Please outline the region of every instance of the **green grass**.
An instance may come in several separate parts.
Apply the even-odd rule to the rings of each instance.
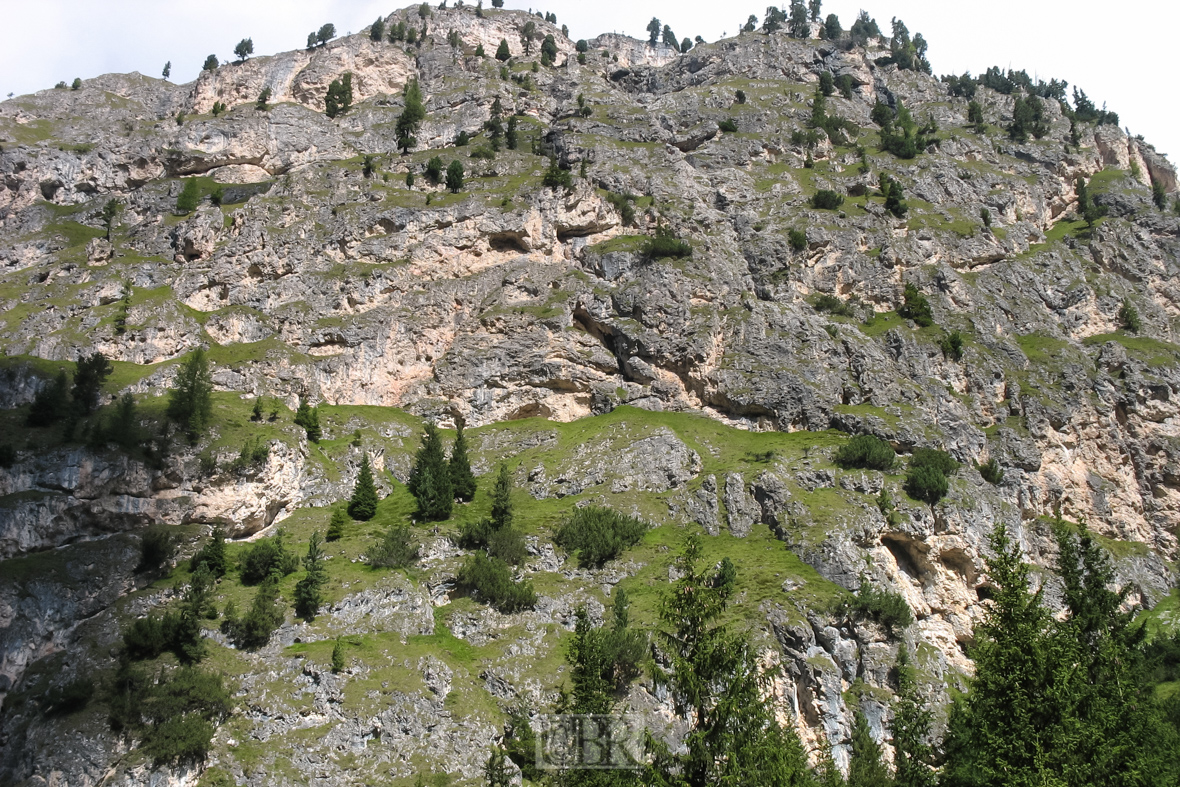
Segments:
[[[1120,344],[1141,360],[1154,367],[1173,366],[1180,362],[1180,346],[1143,336],[1130,335],[1121,331],[1114,333],[1101,334],[1087,337],[1082,342],[1087,346],[1095,346],[1103,344],[1109,340]]]
[[[1032,364],[1037,365],[1051,364],[1055,366],[1059,365],[1062,352],[1069,346],[1065,341],[1040,334],[1026,334],[1013,337],[1017,344]]]

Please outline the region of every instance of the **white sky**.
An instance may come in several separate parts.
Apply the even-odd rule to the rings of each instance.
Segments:
[[[825,0],[823,14],[835,12],[846,30],[863,6],[887,34],[892,16],[903,19],[912,33],[921,32],[928,41],[934,73],[980,73],[991,65],[1024,69],[1034,76],[1063,79],[1084,89],[1100,108],[1105,101],[1133,134],[1141,134],[1174,161],[1180,160],[1180,101],[1169,86],[1176,62],[1175,31],[1180,30],[1180,3],[1173,0],[1131,0],[1116,4],[1086,0]],[[0,0],[6,40],[0,50],[0,97],[52,87],[57,81],[131,70],[158,77],[166,60],[172,62],[172,81],[193,80],[208,53],[231,60],[233,47],[242,37],[252,37],[257,55],[303,47],[308,32],[332,21],[340,34],[358,31],[377,17],[409,4],[382,0],[202,0],[196,3],[153,0]],[[710,41],[733,34],[750,13],[763,17],[766,5],[674,0],[506,0],[509,8],[527,8],[535,1],[539,10],[555,13],[575,39],[615,31],[643,38],[649,18],[656,16],[681,38],[700,35]]]

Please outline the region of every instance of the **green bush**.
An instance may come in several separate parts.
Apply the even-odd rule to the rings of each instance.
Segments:
[[[912,611],[901,594],[876,589],[862,576],[859,588],[851,601],[846,603],[844,612],[871,618],[887,628],[891,635],[895,634],[897,629],[907,627],[913,623]]]
[[[834,463],[845,469],[860,468],[887,471],[893,467],[896,454],[891,445],[887,442],[872,435],[858,435],[839,448],[834,457]]]
[[[225,688],[221,675],[190,667],[181,668],[170,672],[160,671],[154,676],[141,668],[126,662],[120,666],[108,696],[109,718],[112,729],[125,732],[139,739],[141,749],[158,765],[203,759],[207,754],[216,725],[229,716],[232,706],[230,692]]]
[[[370,566],[377,568],[406,568],[418,560],[420,547],[415,539],[409,526],[395,523],[385,530],[367,552],[367,561]]]
[[[657,228],[655,236],[648,239],[644,244],[643,253],[650,258],[654,259],[661,258],[680,258],[692,256],[692,248],[689,243],[678,238],[666,227],[661,226]]]
[[[634,201],[637,199],[635,195],[628,193],[624,194],[608,193],[606,199],[613,206],[620,215],[624,226],[634,225],[635,217]]]
[[[851,303],[846,302],[835,296],[826,293],[822,293],[814,298],[814,307],[817,311],[847,317],[855,317],[857,313],[856,307]]]
[[[555,158],[551,158],[549,165],[543,177],[543,186],[555,189],[562,188],[567,191],[571,189],[573,185],[570,171],[559,167]]]
[[[946,495],[949,489],[948,478],[957,472],[959,465],[950,455],[943,451],[935,449],[917,448],[912,454],[904,483],[904,489],[911,498],[935,505]]]
[[[1003,470],[1000,466],[996,458],[992,457],[985,463],[978,465],[978,469],[984,480],[993,485],[998,485],[1002,482],[1004,475]]]
[[[438,156],[433,156],[426,164],[425,174],[430,182],[435,185],[439,185],[442,180],[444,169],[442,159]]]
[[[718,127],[720,131],[728,133],[737,133],[738,127],[735,120],[731,118],[726,118],[719,122]]]
[[[911,283],[906,283],[903,294],[903,304],[898,310],[899,316],[913,320],[919,327],[928,327],[934,324],[932,309],[926,297],[920,293],[915,285]]]
[[[588,506],[576,510],[561,526],[555,535],[556,543],[578,559],[579,564],[584,567],[597,567],[616,557],[640,540],[649,527],[645,522],[603,507]]]
[[[266,645],[274,631],[281,625],[285,617],[283,606],[278,603],[279,591],[276,577],[272,575],[266,578],[258,588],[250,608],[244,617],[238,618],[231,608],[227,608],[221,630],[238,648],[255,649]]]
[[[241,555],[239,567],[242,584],[251,585],[261,583],[273,574],[281,578],[294,572],[298,565],[298,557],[284,547],[285,533],[281,530],[273,536],[258,540]]]
[[[498,558],[508,564],[515,566],[524,561],[527,556],[527,549],[524,536],[520,531],[512,527],[508,527],[493,531],[487,536],[487,551],[490,556]]]
[[[185,184],[177,199],[176,206],[176,212],[182,215],[190,213],[195,210],[201,199],[201,193],[199,183],[194,179],[190,178],[185,180]]]
[[[468,557],[460,569],[458,576],[459,584],[477,592],[480,598],[503,613],[510,613],[535,607],[536,595],[531,585],[528,581],[517,582],[512,579],[511,570],[507,564],[498,558],[486,556],[482,553],[477,553]]]
[[[137,572],[155,571],[168,562],[174,557],[176,550],[176,539],[172,532],[163,526],[149,528],[144,533],[141,540],[141,555],[139,564],[136,568]]]
[[[494,160],[496,156],[496,152],[491,145],[484,143],[474,147],[470,155],[471,158],[479,160]]]
[[[945,334],[940,338],[938,343],[940,348],[945,356],[955,361],[962,360],[964,344],[962,335],[957,329]]]
[[[808,247],[808,241],[805,231],[796,229],[790,229],[788,233],[788,243],[791,250],[797,252],[802,252]]]
[[[1131,303],[1129,299],[1124,298],[1118,313],[1118,320],[1121,326],[1126,330],[1132,333],[1139,333],[1142,327],[1142,323],[1137,308]]]
[[[811,198],[810,203],[814,208],[832,210],[838,209],[844,203],[844,197],[835,191],[825,189],[821,189],[814,194]]]
[[[747,97],[744,91],[738,88],[735,93],[735,99],[738,104],[745,104],[747,100]]]

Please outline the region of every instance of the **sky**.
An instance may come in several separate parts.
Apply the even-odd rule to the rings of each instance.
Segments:
[[[1119,113],[1122,125],[1180,163],[1180,102],[1168,87],[1176,60],[1170,41],[1180,26],[1180,3],[1173,0],[1128,0],[1117,5],[1089,0],[983,0],[979,2],[937,0],[824,0],[823,14],[836,13],[846,30],[862,7],[888,32],[891,18],[900,17],[912,33],[921,32],[929,43],[929,57],[935,74],[984,71],[990,65],[1024,70],[1043,79],[1063,79],[1083,89],[1095,103]],[[172,81],[185,82],[195,78],[208,53],[227,61],[240,38],[252,37],[257,56],[302,47],[309,32],[330,21],[341,34],[359,31],[376,18],[409,4],[381,0],[203,0],[199,3],[152,0],[0,0],[0,15],[7,33],[0,51],[0,97],[51,88],[57,81],[130,70],[158,77],[166,60],[172,63]],[[681,38],[701,36],[710,42],[734,33],[751,13],[763,18],[765,5],[731,6],[724,2],[689,0],[538,0],[537,10],[555,13],[575,40],[613,31],[644,38],[647,23],[655,15]],[[531,1],[506,0],[507,8],[529,9]]]

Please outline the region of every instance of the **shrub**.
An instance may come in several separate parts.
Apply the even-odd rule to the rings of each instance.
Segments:
[[[898,315],[912,320],[921,327],[928,327],[934,324],[931,306],[925,296],[920,293],[915,285],[911,283],[906,283],[903,293],[903,304],[898,310]]]
[[[136,568],[136,572],[154,571],[173,559],[176,551],[176,538],[165,526],[149,528],[143,535],[141,541],[141,555],[139,564]]]
[[[510,568],[505,562],[495,557],[489,557],[480,552],[468,557],[460,569],[458,576],[459,584],[474,591],[485,601],[503,613],[510,613],[535,607],[536,595],[530,582],[517,582],[512,579]]]
[[[568,191],[573,187],[571,171],[559,167],[555,158],[551,158],[549,165],[543,177],[543,186],[554,189],[561,188]]]
[[[984,480],[993,485],[998,485],[1002,482],[1004,474],[996,458],[992,457],[985,463],[978,465],[978,469]]]
[[[738,104],[745,104],[747,100],[747,97],[744,91],[738,88],[735,93],[735,99]]]
[[[487,537],[487,551],[490,556],[498,558],[508,564],[513,566],[518,565],[527,558],[527,549],[524,536],[518,529],[507,527],[492,531]]]
[[[911,498],[926,502],[932,506],[936,505],[947,493],[949,489],[948,477],[957,472],[959,465],[950,455],[943,451],[935,449],[917,448],[912,454],[904,484],[905,491]]]
[[[202,71],[215,71],[219,66],[219,61],[215,54],[209,54],[207,57],[202,67]]]
[[[648,528],[647,524],[633,517],[624,515],[607,508],[589,506],[576,510],[556,532],[555,541],[570,554],[576,556],[580,565],[584,567],[599,566],[616,557],[626,549],[638,543]]]
[[[37,392],[32,403],[26,419],[27,425],[33,427],[42,427],[49,426],[68,415],[70,407],[68,379],[65,370],[59,370],[53,381]]]
[[[496,59],[502,62],[506,62],[511,56],[507,42],[505,39],[501,39],[495,55]]]
[[[796,229],[791,229],[788,233],[788,243],[791,250],[797,252],[804,251],[808,245],[807,237],[805,231]]]
[[[737,133],[738,127],[735,120],[731,118],[727,118],[719,122],[718,127],[720,131],[728,133]]]
[[[443,162],[439,156],[435,156],[428,160],[425,171],[426,176],[432,184],[437,185],[441,182],[443,174]]]
[[[892,637],[898,629],[908,627],[913,621],[912,611],[903,597],[899,594],[883,590],[878,590],[862,576],[858,590],[851,601],[847,602],[844,609],[846,614],[851,613],[871,618],[886,627]]]
[[[176,213],[183,215],[187,214],[195,210],[201,199],[201,194],[199,184],[195,179],[190,178],[185,180],[185,184],[176,202]]]
[[[835,463],[845,469],[857,468],[887,471],[892,468],[895,458],[895,451],[889,443],[872,435],[858,435],[839,448],[834,457]]]
[[[239,570],[242,583],[249,585],[261,583],[273,574],[282,577],[293,573],[298,565],[298,558],[284,547],[285,533],[281,530],[273,536],[258,540],[244,551],[240,559]]]
[[[1139,333],[1142,327],[1141,320],[1137,308],[1131,303],[1129,299],[1124,298],[1118,313],[1118,320],[1121,326],[1126,330],[1132,333]]]
[[[237,618],[228,608],[222,626],[222,631],[238,648],[255,649],[266,645],[274,631],[281,625],[284,619],[284,609],[278,602],[279,593],[277,579],[273,576],[268,576],[259,587],[249,610],[243,618]]]
[[[851,317],[855,317],[857,313],[856,307],[851,303],[843,301],[837,297],[823,292],[814,299],[814,307],[817,311],[829,313],[840,316]]]
[[[53,688],[46,696],[46,704],[49,714],[60,715],[71,714],[81,711],[88,705],[94,694],[95,684],[91,678],[83,677],[74,680],[62,686]]]
[[[680,239],[676,238],[668,228],[662,226],[657,228],[655,236],[648,239],[644,244],[643,253],[650,258],[680,258],[692,256],[692,248],[690,244]]]
[[[481,160],[495,160],[496,153],[492,146],[486,143],[478,145],[471,151],[470,158]]]
[[[225,531],[219,526],[214,526],[209,541],[190,559],[190,571],[194,573],[203,566],[207,569],[212,577],[219,578],[225,575],[229,567],[228,559],[225,548]]]
[[[620,215],[623,225],[628,226],[633,225],[635,218],[634,202],[637,198],[632,194],[624,194],[608,193],[606,199],[613,206]]]
[[[124,631],[123,636],[124,649],[128,657],[134,660],[154,659],[167,649],[168,645],[161,619],[153,615],[135,620],[129,628]]]
[[[820,90],[825,97],[831,96],[835,91],[835,81],[830,71],[824,71],[820,73],[818,86]]]
[[[962,335],[957,329],[945,334],[940,338],[938,343],[940,348],[945,356],[955,361],[962,360],[964,344]]]
[[[404,568],[416,562],[420,552],[420,546],[413,537],[410,526],[402,524],[392,524],[367,551],[367,560],[370,566],[377,568]]]
[[[836,210],[844,203],[844,197],[840,194],[831,190],[821,189],[814,194],[810,201],[813,208],[820,209]]]
[[[207,755],[216,724],[222,721],[231,713],[232,701],[220,675],[188,666],[169,673],[161,671],[155,678],[140,668],[125,662],[119,669],[107,700],[110,708],[110,722],[113,729],[127,732],[140,740],[140,748],[159,765],[203,758]]]
[[[992,218],[990,210],[986,207],[982,207],[980,213],[981,219],[985,227],[990,229],[992,225]]]

